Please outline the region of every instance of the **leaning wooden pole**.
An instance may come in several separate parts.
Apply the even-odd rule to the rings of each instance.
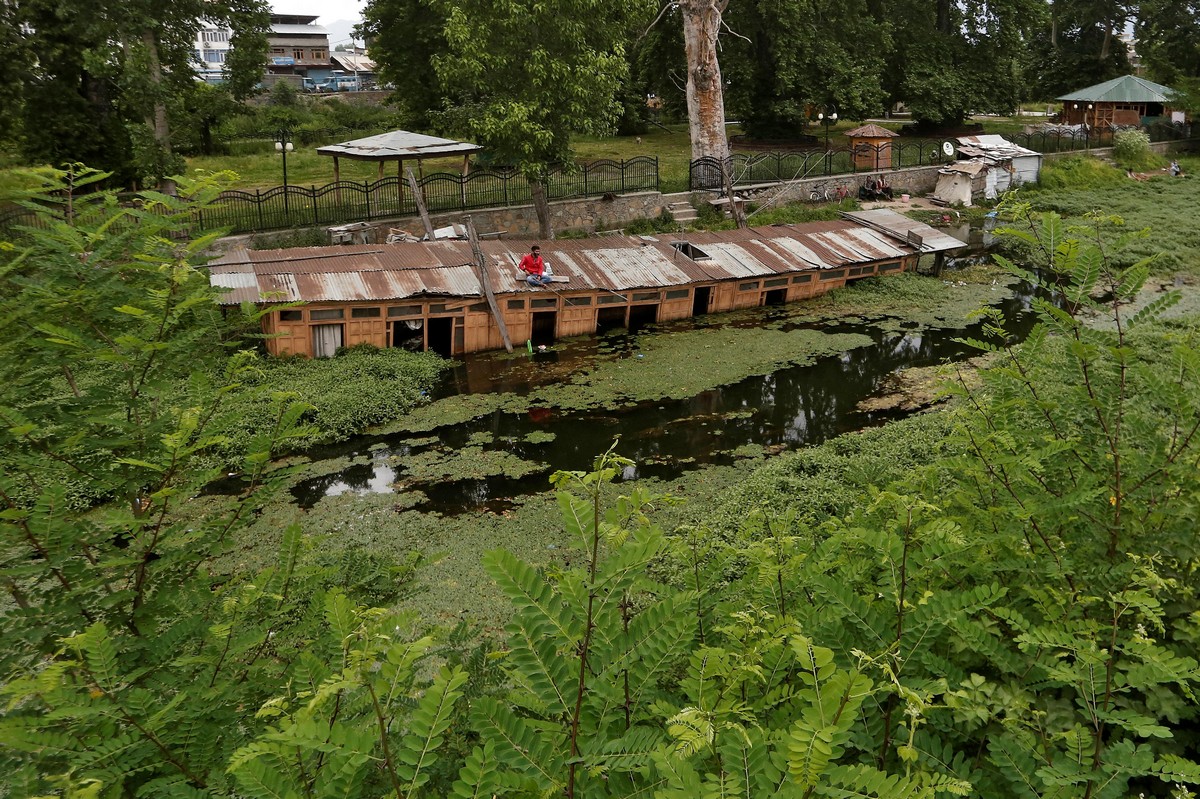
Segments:
[[[480,245],[478,236],[471,215],[465,215],[464,222],[479,271],[480,284],[496,322],[506,349],[509,353],[513,352],[513,347],[508,331],[491,286],[486,264],[486,260]]]
[[[427,210],[424,200],[423,193],[415,176],[410,166],[406,170],[407,181],[412,192],[426,233],[427,240],[432,241],[436,238]]]

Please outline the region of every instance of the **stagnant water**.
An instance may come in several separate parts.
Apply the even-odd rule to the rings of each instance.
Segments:
[[[731,450],[744,446],[781,450],[815,444],[842,433],[878,424],[901,415],[895,412],[863,412],[856,407],[861,400],[879,393],[883,381],[897,369],[965,359],[979,353],[953,339],[981,335],[978,326],[903,332],[885,331],[869,325],[847,325],[820,330],[868,335],[874,343],[806,365],[786,367],[766,376],[752,377],[681,400],[658,400],[610,411],[563,412],[538,409],[525,413],[495,412],[468,422],[414,435],[365,436],[307,453],[315,461],[346,456],[363,461],[342,470],[299,482],[292,490],[298,504],[308,508],[325,496],[347,493],[397,492],[396,483],[404,479],[403,471],[389,460],[392,455],[408,456],[433,448],[461,449],[473,434],[491,434],[485,450],[505,450],[525,460],[547,464],[544,470],[520,479],[497,477],[421,483],[416,487],[428,497],[413,509],[451,514],[481,509],[502,510],[520,495],[545,491],[547,474],[560,469],[588,469],[596,455],[609,447],[616,435],[621,437],[620,453],[638,463],[624,477],[672,477],[705,464],[731,462]],[[457,393],[463,385],[491,382],[493,391],[528,392],[536,379],[490,374],[482,381],[479,372],[497,369],[495,357],[467,357],[445,380],[440,393]],[[594,355],[598,346],[628,350],[635,358],[636,337],[611,334],[600,341],[588,340],[531,358],[562,363]],[[1020,284],[1000,304],[1013,336],[1022,339],[1032,326],[1032,287]],[[537,431],[554,432],[553,440],[534,444],[521,439]],[[769,319],[773,309],[761,309]]]

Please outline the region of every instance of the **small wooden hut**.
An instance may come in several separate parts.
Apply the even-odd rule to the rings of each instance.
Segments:
[[[262,316],[270,353],[328,357],[340,347],[361,344],[435,351],[447,357],[503,347],[505,332],[516,345],[552,343],[555,339],[757,306],[780,304],[820,294],[856,280],[914,269],[921,255],[962,248],[962,241],[887,209],[845,213],[841,220],[740,230],[653,237],[619,236],[557,241],[544,247],[544,256],[559,281],[539,288],[528,285],[516,267],[530,242],[485,240],[480,244],[486,275],[468,242],[444,241],[260,251],[235,250],[210,263],[211,283],[224,291],[221,304],[290,305]]]
[[[892,168],[891,140],[899,134],[874,124],[868,124],[849,131],[845,134],[849,140],[855,168],[861,170],[875,170]]]

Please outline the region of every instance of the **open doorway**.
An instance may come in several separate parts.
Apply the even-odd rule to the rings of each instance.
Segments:
[[[656,304],[638,305],[631,306],[629,314],[629,333],[635,334],[645,327],[653,324],[657,322],[657,318],[659,306]]]
[[[626,327],[626,306],[618,307],[602,307],[597,310],[597,317],[596,334],[602,334],[615,329],[620,329]]]
[[[391,347],[402,348],[410,351],[419,352],[424,350],[424,322],[420,319],[393,321],[392,326],[392,332]]]
[[[531,317],[531,340],[535,346],[548,345],[554,344],[557,319],[557,311],[534,311]]]
[[[428,319],[428,329],[427,348],[446,358],[451,358],[453,354],[452,338],[454,325],[452,317],[436,317]]]
[[[693,299],[692,316],[699,316],[708,313],[711,299],[712,286],[695,287]]]
[[[312,349],[313,357],[320,358],[333,357],[338,349],[343,346],[344,336],[344,324],[323,324],[312,326]]]
[[[763,304],[768,306],[781,305],[786,304],[787,292],[786,288],[766,290],[763,300]]]

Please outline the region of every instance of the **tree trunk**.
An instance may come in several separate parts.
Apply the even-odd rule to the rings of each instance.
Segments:
[[[720,30],[722,13],[728,0],[677,0],[682,16],[688,75],[686,92],[692,153],[692,160],[709,157],[725,163],[729,155],[728,142],[726,134],[722,79],[717,53],[717,41]]]
[[[553,240],[554,236],[549,205],[546,194],[544,180],[540,177],[536,179],[530,179],[529,184],[534,206],[538,221],[539,235],[543,240]]]
[[[147,63],[154,105],[147,115],[146,122],[161,153],[158,163],[168,163],[171,152],[170,133],[166,107],[163,97],[163,76],[159,52],[159,47],[156,34],[151,29],[142,32],[142,41],[146,51]],[[159,176],[159,190],[167,194],[175,194],[177,189],[174,181],[165,176]]]

